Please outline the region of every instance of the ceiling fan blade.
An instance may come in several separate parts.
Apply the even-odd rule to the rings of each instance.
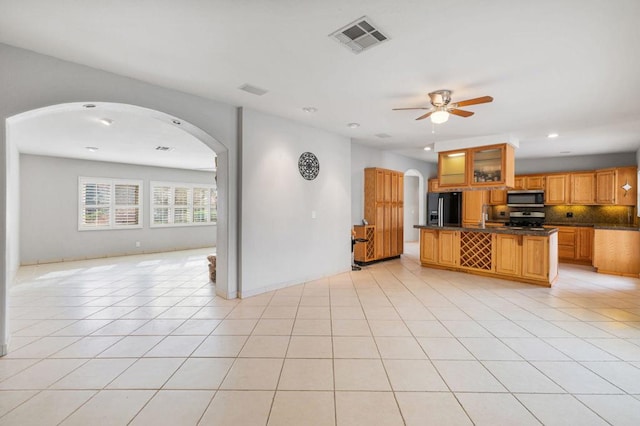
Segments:
[[[474,112],[467,111],[458,109],[449,109],[448,112],[454,115],[460,116],[465,118],[474,115]]]
[[[417,120],[421,120],[429,117],[433,112],[434,111],[430,111],[425,114],[415,119]]]
[[[480,97],[467,100],[454,103],[455,108],[456,107],[461,107],[471,105],[486,103],[494,101],[492,100],[494,99],[490,96],[482,96],[484,97]]]
[[[393,108],[393,110],[428,110],[432,108],[424,107],[415,107],[413,108]]]

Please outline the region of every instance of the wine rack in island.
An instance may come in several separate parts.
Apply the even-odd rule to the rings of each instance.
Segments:
[[[364,173],[364,216],[369,226],[355,226],[356,235],[367,235],[359,238],[369,239],[367,243],[356,244],[355,261],[362,264],[400,256],[403,252],[404,189],[404,173],[397,171],[379,168],[365,168]],[[358,244],[364,247],[358,249]]]

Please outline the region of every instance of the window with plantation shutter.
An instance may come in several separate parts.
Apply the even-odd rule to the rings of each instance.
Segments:
[[[142,181],[137,181],[103,178],[79,177],[79,230],[98,230],[117,229],[138,228],[142,227],[141,213],[142,205]]]
[[[215,185],[180,183],[156,182],[152,181],[150,184],[152,196],[151,203],[151,213],[150,218],[152,227],[212,225],[216,223],[217,217],[217,191]]]

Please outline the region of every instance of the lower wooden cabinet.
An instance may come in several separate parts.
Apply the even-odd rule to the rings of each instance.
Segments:
[[[425,263],[438,264],[438,231],[434,230],[422,229],[420,237],[420,259],[421,263]]]
[[[458,231],[444,229],[422,228],[420,235],[420,261],[423,266],[442,268],[498,277],[548,286],[554,282],[558,273],[558,243],[557,233],[541,236],[498,233],[465,229]]]
[[[511,275],[521,275],[522,251],[522,236],[509,234],[496,234],[496,247],[495,254],[496,272],[500,274]]]
[[[640,278],[640,231],[634,230],[620,230],[594,229],[594,253],[593,264],[597,272]]]
[[[548,278],[549,268],[549,247],[548,238],[544,237],[528,236],[523,236],[522,253],[522,276],[526,278],[544,280]]]
[[[459,261],[460,252],[459,231],[450,231],[444,230],[439,232],[438,239],[438,263],[445,266],[457,266]]]
[[[591,264],[593,247],[593,228],[589,227],[558,226],[558,246],[559,260],[563,262],[572,263],[580,263]]]

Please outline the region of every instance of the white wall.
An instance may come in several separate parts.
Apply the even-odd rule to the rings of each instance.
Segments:
[[[347,138],[248,109],[242,109],[241,130],[242,161],[241,228],[241,276],[243,297],[349,270],[351,257],[350,248],[350,142]],[[298,160],[301,154],[308,151],[314,153],[319,160],[320,170],[318,177],[311,181],[305,180],[298,171]]]
[[[217,247],[218,251],[218,282],[215,291],[226,297],[235,297],[235,287],[237,283],[237,192],[237,166],[238,160],[236,107],[95,69],[75,64],[0,43],[0,138],[0,240],[5,253],[0,253],[0,328],[0,350],[8,341],[6,308],[7,302],[6,285],[13,280],[9,265],[13,261],[10,254],[19,252],[18,238],[10,238],[18,231],[7,213],[8,200],[7,185],[12,185],[16,177],[8,174],[8,150],[12,149],[6,133],[6,120],[17,114],[52,105],[73,102],[115,102],[140,106],[167,113],[195,126],[208,136],[207,143],[218,155],[218,194],[219,198]]]
[[[379,167],[399,171],[403,173],[410,169],[415,169],[421,173],[425,180],[425,185],[428,178],[437,176],[437,164],[409,158],[396,154],[367,147],[352,142],[351,147],[351,224],[361,224],[364,216],[364,169],[368,167]],[[426,197],[426,192],[421,196]]]
[[[20,264],[28,264],[67,260],[206,247],[214,246],[216,241],[216,225],[190,227],[150,228],[150,181],[215,184],[213,172],[143,166],[21,154],[20,159],[21,218],[20,235]],[[134,179],[143,180],[143,228],[125,230],[91,231],[78,231],[78,176]],[[135,242],[141,242],[140,248],[136,248]]]
[[[529,159],[516,159],[515,164],[515,174],[543,173],[569,171],[593,170],[611,167],[619,167],[635,165],[640,162],[633,151],[629,153],[621,153],[577,156],[561,156],[549,158]]]
[[[404,241],[417,241],[419,238],[419,230],[414,228],[413,225],[419,224],[419,197],[424,197],[424,194],[419,194],[419,180],[418,176],[410,176],[404,175]]]

